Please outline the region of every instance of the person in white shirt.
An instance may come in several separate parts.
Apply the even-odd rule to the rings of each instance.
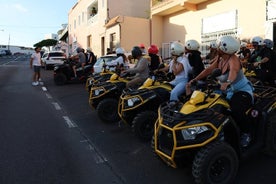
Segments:
[[[41,52],[40,54],[41,48],[36,46],[35,51],[31,56],[30,63],[30,68],[34,70],[33,79],[32,85],[35,86],[39,85],[39,81],[42,80],[39,78],[41,78],[40,74],[41,64]]]
[[[108,63],[105,64],[110,67],[113,66],[118,69],[120,68],[122,70],[128,69],[129,67],[128,59],[127,58],[124,53],[125,53],[124,49],[119,47],[119,48],[116,49],[116,53],[118,57],[118,58],[115,59]]]

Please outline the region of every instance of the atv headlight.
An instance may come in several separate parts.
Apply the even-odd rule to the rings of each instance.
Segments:
[[[135,106],[133,105],[137,102],[140,102],[140,99],[138,97],[134,97],[127,100],[127,105],[130,107]]]
[[[205,126],[199,126],[197,127],[193,127],[181,130],[182,135],[185,141],[186,140],[193,140],[197,137],[196,136],[204,132],[209,130],[209,128]]]
[[[97,96],[103,93],[104,91],[104,89],[103,88],[99,88],[94,90],[94,95]]]

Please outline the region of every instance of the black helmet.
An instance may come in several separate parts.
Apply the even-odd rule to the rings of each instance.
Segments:
[[[131,52],[132,52],[132,55],[134,59],[136,59],[140,56],[142,56],[142,52],[139,46],[134,46]]]

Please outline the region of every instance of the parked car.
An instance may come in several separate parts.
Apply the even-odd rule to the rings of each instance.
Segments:
[[[42,57],[42,59],[41,57],[42,63],[46,71],[50,66],[53,66],[57,64],[63,64],[66,58],[66,54],[65,56],[64,52],[60,51],[51,51],[49,52],[45,52]]]
[[[12,55],[11,51],[9,50],[4,50],[7,56],[8,55]]]
[[[94,73],[100,73],[103,69],[103,64],[106,63],[111,62],[111,61],[116,59],[117,57],[117,55],[115,54],[108,54],[110,55],[106,55],[99,57],[93,67],[94,71]]]
[[[112,61],[113,60],[117,59],[119,57],[115,54],[109,54],[107,55],[106,55],[99,57],[94,65],[94,73],[100,73],[103,69],[103,65],[104,63],[108,63]],[[134,64],[129,64],[130,69],[131,68],[134,67]],[[126,57],[127,57],[132,54],[128,53],[125,53]]]
[[[5,50],[0,50],[0,56],[2,56],[6,55],[6,54]]]

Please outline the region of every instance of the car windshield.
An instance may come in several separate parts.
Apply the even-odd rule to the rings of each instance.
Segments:
[[[49,54],[51,57],[55,57],[58,56],[59,57],[64,56],[63,53],[51,53]]]
[[[106,63],[111,61],[117,58],[117,56],[112,56],[114,57],[100,57],[95,64],[95,66],[102,66],[105,61]]]

